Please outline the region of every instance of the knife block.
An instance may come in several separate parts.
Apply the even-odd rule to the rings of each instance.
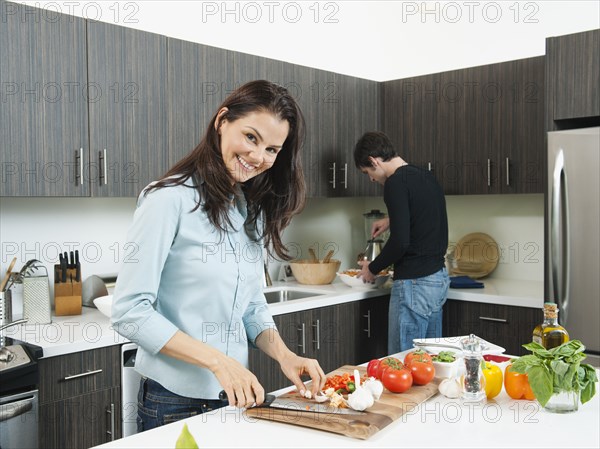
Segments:
[[[67,269],[67,283],[57,282],[59,278],[55,275],[54,291],[55,315],[57,316],[82,315],[82,283],[79,281],[75,281],[76,277],[76,269]],[[54,265],[55,273],[60,272],[60,265]]]

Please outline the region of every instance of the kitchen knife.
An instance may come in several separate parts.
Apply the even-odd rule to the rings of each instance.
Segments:
[[[59,263],[58,267],[55,267],[55,283],[61,283],[62,281],[63,261],[63,257],[62,253],[59,253]]]
[[[70,257],[69,262],[70,260],[69,267],[70,268],[74,268],[75,266],[74,252],[72,251],[70,251]]]
[[[286,398],[276,397],[273,395],[267,394],[265,398],[265,402],[258,407],[264,407],[282,409],[301,411],[320,413],[333,414],[363,415],[366,413],[349,408],[344,408],[336,407],[323,403],[310,402],[299,398]]]
[[[68,257],[66,252],[65,251],[62,259],[61,262],[61,282],[66,284],[67,280],[67,271]]]
[[[335,407],[322,403],[310,402],[307,400],[300,398],[287,398],[277,397],[271,394],[266,394],[264,402],[257,408],[271,408],[291,410],[313,412],[317,413],[336,414],[363,415],[366,413],[349,408],[343,408]],[[221,391],[218,398],[223,401],[228,400],[225,391]]]
[[[76,275],[76,279],[75,277],[76,282],[81,282],[81,268],[79,258],[79,254],[78,250],[75,250],[75,261]]]

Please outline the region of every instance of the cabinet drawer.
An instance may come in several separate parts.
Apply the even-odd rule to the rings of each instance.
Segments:
[[[120,345],[112,346],[39,360],[40,376],[40,403],[50,402],[112,387],[120,386]]]
[[[541,321],[540,310],[533,308],[479,303],[475,302],[448,300],[444,308],[443,324],[443,336],[458,336],[473,333],[482,338],[506,349],[506,354],[521,355],[528,352],[522,348],[522,344],[531,341],[531,334],[535,325]]]

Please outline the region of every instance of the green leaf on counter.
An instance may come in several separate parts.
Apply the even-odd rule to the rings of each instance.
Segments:
[[[184,424],[182,431],[180,435],[177,440],[176,444],[175,449],[199,449],[199,448],[193,436],[189,431],[187,424]]]

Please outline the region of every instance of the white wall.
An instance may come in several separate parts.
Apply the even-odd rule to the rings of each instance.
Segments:
[[[13,257],[17,257],[16,270],[33,257],[45,263],[50,272],[50,282],[53,283],[52,265],[58,261],[58,251],[79,249],[83,279],[93,274],[109,274],[117,272],[125,257],[129,255],[126,244],[126,235],[135,207],[135,198],[106,199],[62,198],[0,198],[0,243],[1,249],[0,272],[4,273]],[[454,244],[464,235],[471,232],[486,232],[497,241],[501,249],[501,261],[491,277],[543,281],[544,213],[543,195],[530,195],[448,196],[449,242]],[[375,208],[386,211],[382,198],[316,198],[309,200],[306,208],[285,231],[283,241],[294,249],[298,248],[305,257],[310,246],[316,246],[322,258],[330,248],[336,250],[335,257],[342,261],[341,269],[355,267],[356,256],[365,246],[363,213]],[[271,261],[269,265],[271,276],[276,279],[281,262]],[[18,300],[20,293],[17,289],[14,296]],[[17,303],[15,312],[21,307]]]
[[[518,195],[471,195],[446,197],[449,227],[449,246],[454,246],[466,234],[474,232],[483,232],[489,234],[498,244],[500,251],[500,259],[497,267],[490,277],[497,278],[544,281],[544,198],[543,194]],[[342,269],[355,267],[356,255],[363,250],[366,244],[364,229],[364,220],[362,214],[373,209],[387,210],[381,197],[371,198],[320,199],[311,199],[306,209],[285,232],[284,242],[300,246],[305,255],[308,248],[316,242],[321,250],[321,258],[331,246],[340,247],[336,257],[342,261]],[[278,264],[271,264],[270,272],[277,273]]]
[[[177,38],[379,81],[401,78],[540,55],[544,54],[546,37],[600,28],[600,1],[457,1],[453,2],[389,1],[280,1],[276,2],[218,1],[106,1],[100,2],[34,1],[20,2],[80,16],[153,32]]]

